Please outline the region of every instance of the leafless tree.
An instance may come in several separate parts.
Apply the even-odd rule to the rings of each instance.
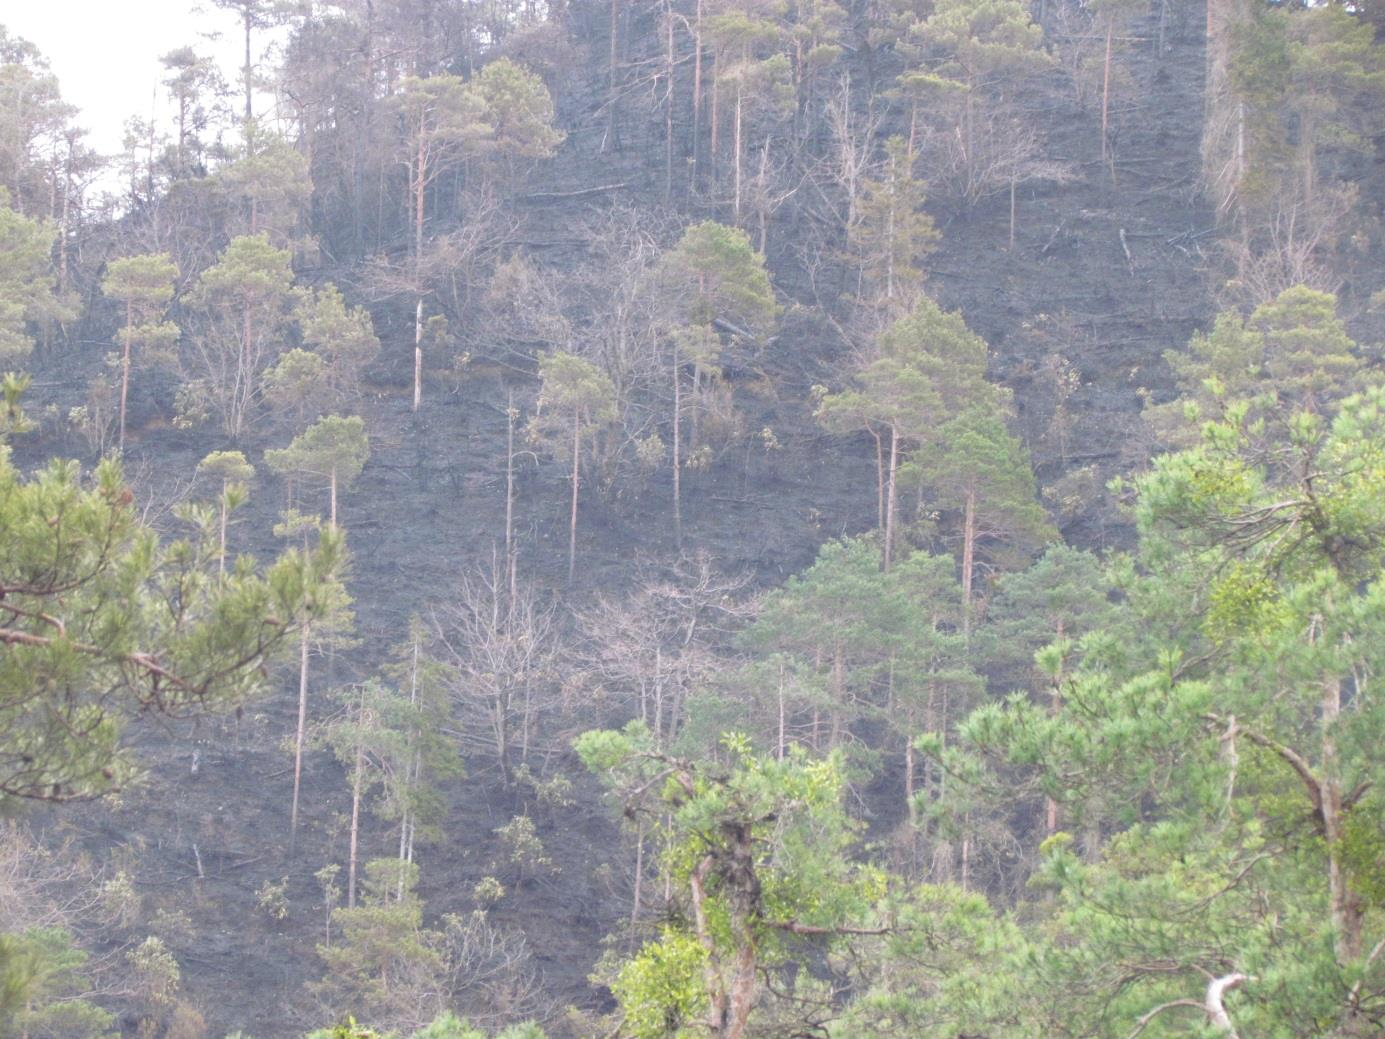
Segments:
[[[553,703],[559,642],[554,606],[541,601],[533,590],[520,584],[512,595],[502,562],[496,559],[488,572],[462,578],[455,601],[432,611],[432,625],[442,662],[451,670],[451,693],[464,741],[489,746],[507,784],[512,779],[512,754],[517,744],[521,760],[527,759],[540,709]]]
[[[1277,193],[1260,226],[1245,229],[1241,235],[1226,244],[1229,257],[1236,268],[1224,291],[1228,303],[1252,308],[1271,300],[1290,287],[1300,285],[1335,294],[1345,280],[1336,255],[1339,243],[1349,234],[1352,215],[1355,210],[1357,192],[1354,185],[1330,186],[1320,184],[1312,199],[1304,199],[1301,191],[1289,190]]]
[[[464,916],[449,916],[444,920],[442,950],[447,967],[447,986],[451,994],[451,1005],[463,1013],[468,1021],[478,1024],[496,1026],[527,1019],[544,1019],[552,1016],[556,1008],[544,993],[544,980],[523,934],[494,924],[484,911],[478,910]]]
[[[645,574],[632,595],[622,600],[603,598],[578,618],[584,641],[580,654],[585,684],[629,702],[639,718],[650,726],[661,746],[674,740],[683,721],[688,695],[724,666],[720,648],[727,633],[753,612],[753,605],[744,594],[750,577],[744,573],[726,575],[717,571],[706,553],[681,558],[668,574]]]
[[[17,933],[36,928],[60,928],[72,930],[104,916],[100,873],[68,845],[51,848],[40,842],[28,828],[12,819],[0,822],[0,933]]]

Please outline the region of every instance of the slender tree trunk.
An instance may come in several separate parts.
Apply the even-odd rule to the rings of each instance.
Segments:
[[[845,671],[844,648],[840,640],[835,643],[832,670],[833,692],[833,701],[830,732],[831,748],[840,747],[845,703]]]
[[[633,952],[636,940],[638,921],[642,906],[642,897],[645,835],[644,830],[644,820],[642,817],[638,823],[632,904],[632,909],[629,921],[628,937],[629,947]]]
[[[70,132],[67,139],[67,152],[64,167],[58,241],[59,260],[58,265],[58,287],[60,292],[66,292],[68,285],[69,247],[68,237],[69,229],[74,143],[74,135]]]
[[[681,482],[681,413],[682,409],[680,359],[676,342],[673,348],[673,365],[672,369],[674,397],[672,433],[673,498],[674,504],[676,546],[681,553],[682,545]]]
[[[127,397],[131,365],[132,337],[133,333],[133,301],[127,301],[127,307],[122,356],[120,397],[119,404],[119,449],[122,454],[125,442]]]
[[[415,311],[413,410],[419,411],[421,398],[423,315],[422,254],[427,180],[426,175],[427,157],[426,146],[426,111],[422,111],[420,117],[415,165],[414,201],[414,273],[417,296]]]
[[[961,862],[960,885],[963,892],[970,891],[970,867],[971,851],[970,818],[969,813],[965,813],[963,822],[964,830],[961,845]]]
[[[228,511],[228,503],[227,496],[229,488],[229,478],[224,478],[220,505],[218,569],[219,575],[224,575],[227,537]]]
[[[1049,837],[1058,831],[1059,807],[1057,800],[1051,796],[1045,798],[1045,812],[1046,832]],[[1061,670],[1054,677],[1050,693],[1050,715],[1055,718],[1061,713],[1062,705],[1062,675]],[[1064,636],[1064,624],[1061,620],[1056,627],[1056,638],[1061,641]]]
[[[662,750],[664,746],[664,686],[662,664],[662,647],[656,644],[655,649],[655,693],[654,697],[655,713],[653,727],[656,743],[656,749]]]
[[[348,908],[354,908],[356,901],[356,884],[358,857],[360,809],[364,784],[364,733],[366,716],[364,687],[362,687],[361,702],[358,717],[358,726],[352,788],[352,809],[350,827],[348,869]]]
[[[890,453],[888,469],[888,484],[886,502],[883,555],[883,571],[888,572],[892,562],[892,551],[897,503],[897,478],[899,434],[897,425],[891,424],[890,433]]]
[[[246,124],[247,141],[249,134],[249,124],[253,117],[252,103],[253,93],[253,71],[251,41],[252,22],[250,10],[247,6],[244,15],[244,65],[243,70],[245,90],[245,97],[244,116]]]
[[[974,490],[968,490],[965,497],[962,568],[963,610],[963,628],[964,638],[968,646],[971,632],[975,541],[976,535],[975,494]]]
[[[415,413],[419,410],[421,402],[421,383],[423,363],[423,350],[422,346],[423,332],[423,299],[420,294],[416,302],[415,317],[413,391],[412,409]]]
[[[781,658],[778,669],[777,703],[778,713],[777,760],[782,762],[785,756],[786,740],[785,670],[784,664]]]
[[[717,157],[719,130],[719,79],[720,63],[717,48],[713,47],[711,78],[711,84],[709,160],[708,164],[713,184],[718,181]]]
[[[513,401],[513,389],[508,389],[507,394],[507,439],[506,472],[505,529],[505,551],[506,565],[509,587],[509,601],[512,605],[515,597],[515,562],[513,528],[514,488],[514,443],[515,425],[517,416]]]
[[[913,744],[913,740],[906,735],[905,744],[905,776],[906,802],[909,824],[911,831],[916,831],[919,823],[917,808],[915,802],[916,776],[916,764]]]
[[[300,632],[300,666],[298,714],[295,744],[294,778],[291,811],[290,856],[294,855],[298,822],[303,754],[305,745],[306,721],[308,694],[308,668],[310,633],[310,623],[305,621]]]
[[[254,326],[251,304],[249,298],[243,298],[242,341],[240,364],[237,376],[237,385],[232,404],[234,412],[231,432],[233,439],[238,439],[241,429],[244,414],[248,410],[253,386],[253,330]]]
[[[1013,251],[1015,242],[1017,207],[1017,185],[1016,174],[1012,172],[1009,184],[1009,225],[1008,250]]]
[[[883,439],[878,431],[868,425],[868,430],[874,439],[877,471],[877,527],[883,531],[885,527],[886,472],[883,451]]]
[[[421,780],[422,758],[418,745],[420,729],[418,713],[418,685],[420,646],[419,636],[415,632],[411,645],[412,652],[410,675],[410,703],[411,713],[409,739],[410,743],[406,772],[405,796],[402,814],[399,858],[406,862],[412,862],[414,845],[415,819],[413,800]],[[403,900],[404,879],[402,870],[397,882],[396,901]]]
[[[1333,675],[1322,682],[1320,703],[1322,779],[1319,784],[1328,866],[1329,893],[1336,955],[1339,963],[1344,966],[1358,959],[1362,952],[1362,928],[1363,908],[1360,900],[1351,889],[1342,856],[1345,816],[1339,757],[1335,729],[1341,713],[1341,679]]]
[[[692,186],[694,191],[699,187],[701,167],[700,161],[701,149],[700,138],[701,128],[702,88],[702,57],[701,24],[703,0],[697,0],[693,28],[694,74],[692,108]]]
[[[610,0],[609,52],[608,59],[608,84],[606,145],[613,147],[617,128],[617,71],[619,43],[620,0]]]
[[[1114,25],[1114,19],[1108,16],[1103,71],[1101,127],[1101,157],[1104,162],[1111,158],[1108,135],[1109,113],[1110,79]]]
[[[665,175],[664,198],[665,205],[670,205],[673,175],[674,138],[673,134],[675,93],[675,49],[674,20],[671,0],[665,0],[666,61],[665,146]]]
[[[572,583],[575,573],[575,554],[580,476],[580,449],[581,445],[580,408],[574,407],[573,426],[573,465],[571,477],[572,487],[569,532],[569,552],[568,585]]]
[[[335,464],[331,467],[329,482],[329,495],[330,499],[329,512],[329,527],[334,533],[337,527],[338,481],[337,468]]]
[[[733,212],[735,221],[738,225],[741,217],[742,199],[742,132],[743,100],[741,84],[738,78],[736,87],[733,120],[733,148],[734,154],[733,187]]]

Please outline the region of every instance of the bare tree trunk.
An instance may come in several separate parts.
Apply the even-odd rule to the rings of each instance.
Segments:
[[[692,186],[695,191],[699,184],[701,168],[700,161],[701,147],[700,143],[702,96],[702,53],[701,24],[703,0],[697,0],[693,30],[694,68],[694,75],[692,109]]]
[[[673,468],[673,498],[674,502],[676,546],[680,552],[682,548],[681,485],[681,413],[682,409],[680,359],[678,348],[675,342],[673,350],[673,384],[674,392],[672,462]]]
[[[513,401],[513,388],[507,391],[507,440],[506,473],[505,530],[505,554],[509,588],[509,602],[513,603],[515,595],[515,557],[513,531],[514,485],[514,437],[517,414]]]
[[[578,502],[580,478],[580,408],[574,408],[573,425],[573,465],[571,477],[572,487],[569,532],[569,552],[568,585],[572,583],[575,573],[575,551],[578,511]]]
[[[709,145],[709,168],[714,186],[718,180],[717,161],[718,142],[719,132],[719,70],[720,64],[718,50],[714,46],[712,58],[712,73]]]
[[[1060,666],[1059,672],[1054,676],[1050,693],[1050,715],[1055,718],[1061,713],[1063,700],[1062,695],[1062,671]],[[1045,800],[1045,812],[1046,832],[1050,837],[1057,832],[1059,817],[1059,805],[1055,798],[1048,796]],[[1060,641],[1064,638],[1065,630],[1064,622],[1060,620],[1056,627],[1056,639]]]
[[[359,833],[359,819],[364,783],[364,758],[365,694],[363,686],[361,696],[361,703],[358,715],[358,727],[352,789],[352,810],[350,828],[348,870],[348,908],[354,908],[355,904]]]
[[[741,84],[738,77],[736,88],[733,118],[733,149],[734,153],[733,188],[733,211],[735,223],[739,224],[741,216],[742,188],[742,132],[743,100]]]
[[[671,201],[674,147],[673,142],[673,133],[675,94],[675,49],[674,20],[671,0],[665,0],[666,59],[665,148],[665,175],[664,198],[665,205],[669,205]]]
[[[786,738],[785,731],[786,712],[785,699],[785,671],[784,664],[781,658],[779,665],[779,678],[777,690],[778,725],[777,748],[777,760],[782,762],[784,758]]]
[[[426,126],[427,112],[421,111],[420,116],[415,164],[414,203],[414,274],[417,297],[415,311],[413,411],[419,411],[421,399],[423,316],[422,253],[423,243],[427,177]]]
[[[963,630],[965,642],[969,645],[972,620],[973,579],[976,530],[975,499],[975,492],[969,489],[965,497],[962,566],[963,614]]]
[[[876,450],[877,484],[877,525],[879,529],[883,530],[885,526],[885,511],[886,479],[882,437],[874,428],[867,426],[868,430],[874,439]]]
[[[1108,136],[1109,114],[1110,79],[1114,23],[1114,19],[1108,16],[1103,71],[1102,105],[1101,122],[1101,157],[1104,162],[1111,159]]]
[[[891,567],[897,499],[898,427],[891,423],[890,450],[883,553],[883,571],[888,572]]]
[[[64,165],[61,209],[60,214],[58,242],[59,257],[58,268],[58,290],[65,293],[68,287],[69,247],[68,241],[71,199],[73,158],[75,134],[69,131],[67,138],[67,153]]]
[[[414,365],[412,411],[418,412],[421,402],[421,383],[423,360],[422,340],[423,336],[423,300],[421,295],[417,298],[415,312]]]
[[[1016,173],[1012,171],[1009,184],[1009,223],[1008,250],[1013,251],[1015,242],[1017,206],[1016,191],[1017,186]]]
[[[1250,979],[1247,975],[1238,972],[1210,980],[1205,997],[1205,1009],[1211,1024],[1226,1035],[1227,1039],[1238,1039],[1238,1035],[1224,1004],[1225,993],[1240,986]]]
[[[242,338],[240,362],[236,382],[236,392],[233,397],[232,437],[238,440],[244,415],[248,409],[252,390],[253,368],[253,331],[254,325],[249,298],[243,298]]]
[[[133,301],[127,301],[127,308],[122,356],[120,397],[119,404],[119,450],[123,454],[126,430],[126,411],[129,380],[130,375],[133,325]]]
[[[610,0],[609,50],[608,65],[607,129],[602,151],[607,146],[613,146],[617,127],[616,109],[617,105],[617,75],[620,11],[620,0]]]
[[[644,858],[644,846],[645,838],[643,817],[638,824],[637,834],[635,868],[632,902],[632,909],[629,921],[629,946],[632,951],[635,945],[638,921],[642,905],[642,897]]]
[[[230,480],[224,476],[220,507],[218,569],[219,575],[224,575],[227,537],[228,511],[228,502],[227,497]]]
[[[305,745],[306,719],[308,695],[308,668],[310,633],[310,622],[305,621],[300,631],[300,666],[298,714],[295,744],[294,778],[291,809],[290,857],[294,854],[297,830],[303,754]]]
[[[329,528],[335,532],[337,528],[338,479],[336,465],[331,466],[329,481],[329,496],[330,500],[329,513]]]
[[[1323,836],[1327,851],[1329,892],[1336,955],[1339,963],[1344,966],[1359,958],[1362,951],[1362,906],[1360,900],[1351,889],[1342,856],[1345,820],[1339,758],[1335,730],[1341,711],[1341,680],[1333,676],[1323,681],[1320,700],[1322,778],[1319,784],[1322,816],[1324,827]]]
[[[971,851],[970,818],[969,813],[964,815],[963,825],[965,829],[961,844],[961,862],[960,885],[963,892],[970,891],[970,865]]]
[[[411,862],[413,855],[414,812],[412,798],[421,777],[421,755],[417,745],[418,731],[418,684],[420,641],[415,632],[411,644],[412,652],[410,674],[410,705],[411,711],[408,754],[405,777],[405,796],[402,804],[399,850],[398,858],[402,861]],[[404,882],[403,871],[400,871],[396,891],[396,901],[402,900]]]
[[[830,736],[830,748],[836,748],[841,745],[841,740],[845,695],[845,671],[844,648],[840,640],[835,643],[832,669],[833,695]]]
[[[511,773],[508,753],[510,736],[509,719],[511,695],[507,685],[495,701],[494,727],[496,742],[497,760],[502,776],[502,784],[507,787],[511,784]]]
[[[243,70],[245,90],[245,99],[244,116],[247,127],[246,131],[248,139],[249,129],[248,125],[253,117],[252,105],[253,89],[252,77],[253,73],[251,42],[252,19],[250,10],[248,6],[244,12],[244,63]]]

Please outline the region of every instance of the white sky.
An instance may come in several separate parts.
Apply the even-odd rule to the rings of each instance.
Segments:
[[[121,152],[124,121],[135,115],[148,120],[152,110],[161,129],[167,130],[171,107],[160,84],[164,71],[158,57],[178,47],[190,44],[198,54],[216,58],[230,87],[239,88],[244,43],[236,15],[195,0],[0,0],[0,22],[12,35],[25,38],[37,46],[57,76],[64,100],[82,110],[75,123],[89,131],[87,141],[97,151],[108,156]]]

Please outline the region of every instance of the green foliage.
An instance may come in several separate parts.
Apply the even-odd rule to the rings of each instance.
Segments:
[[[113,1034],[114,1016],[82,997],[90,990],[91,982],[83,973],[89,956],[77,948],[71,934],[59,928],[34,928],[15,934],[0,934],[0,1028],[6,1035],[43,1037],[52,1036],[67,1039],[105,1039]]]
[[[927,19],[914,26],[914,36],[926,55],[935,58],[934,73],[959,81],[969,91],[975,91],[984,84],[1002,78],[1015,78],[1025,72],[1040,69],[1051,60],[1042,49],[1042,29],[1031,21],[1027,9],[1016,0],[939,0]]]
[[[247,144],[242,155],[219,171],[218,176],[230,195],[242,204],[246,213],[246,231],[252,235],[265,233],[282,242],[291,237],[303,209],[310,197],[312,188],[306,156],[280,135],[265,132],[253,123],[246,127]]]
[[[341,293],[330,283],[303,295],[299,303],[297,316],[304,348],[322,360],[324,388],[332,405],[340,407],[353,401],[360,394],[360,383],[363,371],[378,355],[380,347],[369,313],[362,307],[348,307]]]
[[[1001,576],[987,612],[986,638],[989,662],[1013,669],[1030,668],[1040,650],[1057,640],[1065,640],[1070,650],[1089,632],[1107,627],[1112,622],[1115,608],[1108,597],[1110,585],[1098,559],[1090,553],[1061,544],[1052,544],[1032,565],[1023,570]],[[1040,669],[1049,680],[1054,672],[1053,666]]]
[[[541,383],[538,411],[531,425],[531,433],[550,438],[555,450],[560,451],[569,444],[569,440],[583,431],[598,429],[616,421],[614,388],[608,376],[594,364],[571,353],[555,352],[541,357],[539,371]]]
[[[824,396],[818,408],[818,419],[832,429],[895,427],[911,446],[918,443],[942,423],[944,416],[986,393],[985,376],[989,353],[986,343],[966,326],[961,314],[945,312],[930,297],[920,296],[910,312],[889,326],[877,339],[876,354],[852,375],[857,388]]]
[[[1253,220],[1287,201],[1309,202],[1323,172],[1338,173],[1343,160],[1363,151],[1380,126],[1380,101],[1385,98],[1385,65],[1371,26],[1340,6],[1326,5],[1319,7],[1288,8],[1253,6],[1231,29],[1230,79],[1235,98],[1245,105],[1245,170],[1240,186],[1240,200]]]
[[[173,296],[178,272],[176,265],[165,255],[152,254],[115,259],[108,263],[101,290],[109,298],[123,304],[126,318],[118,337],[121,344],[139,350],[146,362],[170,363],[173,359],[172,348],[179,334],[177,326],[162,319]]]
[[[257,891],[257,907],[273,920],[278,921],[286,919],[289,913],[289,905],[287,897],[288,878],[284,877],[277,883],[271,880],[266,880]]]
[[[913,173],[914,158],[904,137],[892,136],[886,143],[884,161],[878,177],[863,181],[857,222],[849,231],[852,246],[856,253],[869,298],[912,300],[919,292],[925,277],[918,263],[934,250],[941,236],[932,219],[923,209],[925,198],[924,183]]]
[[[200,317],[200,331],[194,336],[188,360],[201,401],[220,418],[225,432],[233,438],[239,437],[260,397],[263,370],[281,352],[282,336],[294,294],[289,252],[273,247],[266,233],[234,238],[216,264],[204,270],[190,298]]]
[[[915,461],[919,476],[934,492],[937,504],[963,513],[963,539],[972,532],[978,552],[985,552],[988,546],[1024,556],[1056,536],[1038,500],[1035,480],[1028,454],[1017,437],[1007,430],[1001,413],[976,407],[965,410],[938,428],[938,439],[944,451]],[[975,523],[974,531],[967,531],[968,515]]]
[[[425,157],[423,169],[413,169],[413,176],[423,178],[425,184],[470,153],[477,151],[491,131],[486,123],[485,101],[458,76],[445,74],[426,77],[409,77],[402,82],[391,102],[403,118],[408,135],[406,153],[410,162],[415,163],[420,153]]]
[[[678,243],[662,258],[663,294],[669,305],[669,316],[677,327],[709,328],[719,320],[747,331],[752,336],[763,336],[771,330],[779,311],[762,255],[754,251],[746,232],[710,220],[687,227]],[[707,365],[715,363],[715,355],[698,360]]]
[[[1200,1005],[1209,978],[1240,976],[1246,993],[1231,1013],[1239,1030],[1269,1035],[1355,1035],[1385,990],[1369,962],[1379,936],[1374,858],[1382,825],[1379,800],[1362,796],[1380,781],[1375,744],[1384,717],[1359,681],[1378,667],[1380,578],[1385,542],[1378,506],[1385,483],[1385,393],[1374,388],[1332,407],[1303,387],[1302,366],[1294,366],[1275,426],[1244,422],[1234,407],[1227,422],[1207,422],[1197,446],[1161,458],[1134,486],[1139,553],[1118,581],[1135,593],[1108,630],[1081,638],[1081,663],[1070,670],[1053,669],[1060,697],[1047,711],[1020,696],[979,709],[960,727],[961,744],[920,743],[954,779],[953,792],[1010,799],[1029,790],[1052,798],[1081,835],[1079,858],[1065,839],[1052,841],[1033,883],[1056,898],[1039,933],[1050,944],[1032,954],[1043,973],[1026,983],[1030,1013],[1043,1013],[1042,986],[1092,996],[1067,1000],[1062,1025],[1035,1018],[1031,1029],[1049,1034],[1117,1034],[1165,1003]]]
[[[11,208],[8,194],[0,188],[0,364],[14,364],[27,358],[33,347],[30,325],[44,319],[65,319],[71,309],[56,294],[56,279],[52,270],[50,258],[57,230],[48,222],[29,218]]]
[[[287,551],[261,577],[250,559],[239,560],[223,577],[215,572],[219,554],[212,512],[191,506],[182,513],[195,526],[192,538],[162,542],[144,525],[117,462],[103,461],[85,482],[77,465],[57,460],[31,478],[22,478],[0,445],[0,639],[5,645],[0,667],[0,796],[61,799],[91,797],[118,788],[134,776],[134,762],[119,740],[123,719],[143,709],[175,712],[240,703],[260,686],[260,666],[317,606],[320,589],[337,564],[337,541],[326,537],[314,552]]]
[[[412,1039],[486,1039],[484,1032],[473,1028],[450,1011],[446,1011],[428,1025],[413,1034]]]
[[[857,827],[843,810],[844,764],[839,752],[818,761],[795,747],[783,759],[754,754],[746,736],[726,733],[715,760],[689,761],[650,751],[650,733],[634,722],[624,730],[585,732],[574,744],[584,763],[629,799],[626,810],[667,817],[662,856],[684,910],[683,922],[665,929],[654,950],[647,945],[617,977],[626,1020],[640,1020],[643,1036],[692,1034],[686,1016],[702,1005],[714,1029],[741,1029],[761,1000],[760,973],[802,954],[806,947],[830,948],[841,938],[841,930],[868,920],[884,889],[881,873],[852,859]],[[700,979],[689,972],[697,963],[694,946],[706,957]]]
[[[553,127],[554,105],[547,88],[537,75],[505,57],[487,64],[476,78],[473,89],[485,105],[485,119],[490,131],[487,146],[505,160],[550,157],[564,138],[564,134]]]
[[[319,945],[316,951],[327,967],[327,975],[314,988],[325,1005],[350,1009],[360,1017],[388,1028],[412,1020],[428,1020],[441,1009],[428,1010],[428,1002],[436,1002],[445,964],[437,933],[423,927],[422,904],[416,892],[418,867],[395,859],[376,859],[365,864],[365,896],[355,908],[339,907],[332,912],[333,929],[339,936],[331,946]]]
[[[328,383],[328,364],[319,354],[295,347],[282,354],[275,365],[265,371],[263,395],[266,403],[276,418],[287,421],[291,428],[300,429],[313,418],[319,417],[335,402]]]
[[[646,943],[635,955],[624,963],[611,987],[613,994],[625,1011],[625,1027],[633,1039],[688,1039],[703,1033],[699,1016],[705,1013],[707,995],[703,987],[703,975],[709,954],[693,934],[667,928],[658,940]]]
[[[363,420],[358,416],[328,416],[320,419],[292,441],[287,448],[265,451],[265,462],[274,471],[283,474],[310,475],[326,481],[330,490],[331,519],[335,524],[337,495],[340,490],[348,490],[363,470],[370,453]]]

